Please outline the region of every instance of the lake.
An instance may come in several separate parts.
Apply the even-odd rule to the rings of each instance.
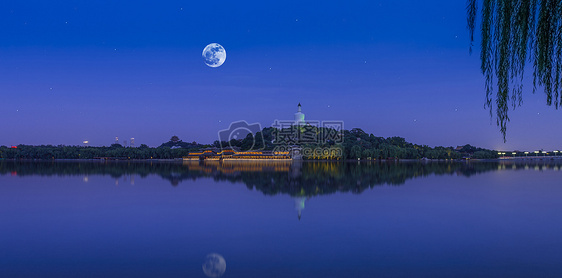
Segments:
[[[0,161],[0,277],[211,277],[215,276],[230,277],[562,277],[562,163],[553,161],[448,163],[310,162],[152,162],[20,162]],[[213,254],[214,265],[205,262],[208,254]]]

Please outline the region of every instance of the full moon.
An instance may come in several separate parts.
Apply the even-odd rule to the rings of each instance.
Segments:
[[[217,43],[212,43],[207,45],[204,49],[202,53],[202,56],[204,60],[206,65],[213,68],[221,66],[225,61],[226,59],[226,52],[224,48],[224,47]]]
[[[225,260],[220,254],[212,253],[207,255],[204,264],[202,265],[203,271],[204,272],[206,276],[214,278],[219,277],[223,275],[226,269],[226,264]]]

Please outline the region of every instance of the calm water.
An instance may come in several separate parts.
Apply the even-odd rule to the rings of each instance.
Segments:
[[[115,163],[37,162],[19,163],[0,161],[0,277],[207,277],[201,268],[209,253],[218,253],[227,261],[224,277],[562,277],[562,165],[545,161],[515,164],[503,163],[440,164],[316,163],[221,164],[217,163]]]

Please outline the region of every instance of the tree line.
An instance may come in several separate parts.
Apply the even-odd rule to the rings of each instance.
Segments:
[[[331,129],[306,126],[299,128],[293,137],[280,137],[291,133],[271,127],[265,128],[255,134],[249,134],[244,138],[221,142],[217,140],[211,144],[205,145],[194,142],[190,143],[184,142],[175,135],[168,141],[155,148],[143,144],[138,147],[125,147],[119,144],[99,147],[86,146],[44,145],[39,146],[19,145],[15,148],[3,146],[0,147],[0,158],[9,159],[94,159],[98,158],[119,159],[172,159],[187,156],[190,152],[206,148],[236,148],[243,151],[248,150],[277,150],[281,147],[290,145],[313,151],[303,152],[303,158],[308,160],[325,159],[331,160],[338,159],[365,159],[369,160],[406,159],[461,159],[465,158],[484,159],[491,159],[498,158],[497,151],[480,148],[469,145],[465,145],[459,148],[438,146],[432,147],[410,143],[401,137],[378,137],[372,134],[368,134],[359,128],[349,130],[337,131]],[[337,134],[337,138],[315,140],[322,134]],[[314,140],[299,140],[299,138],[313,138]]]
[[[13,147],[0,146],[0,158],[7,159],[39,159],[43,160],[56,159],[172,159],[187,156],[189,152],[205,146],[194,143],[174,142],[170,141],[155,148],[143,144],[138,147],[125,147],[119,144],[113,144],[110,146],[95,147],[91,146],[73,146],[57,145],[59,146],[45,145],[36,146],[28,145],[20,145]],[[183,145],[183,147],[174,147],[177,145]]]
[[[420,145],[407,142],[403,137],[390,137],[386,138],[374,136],[373,134],[368,134],[359,128],[355,128],[349,131],[345,130],[343,133],[344,139],[342,144],[344,159],[420,159],[424,158],[431,159],[460,159],[464,158],[487,159],[491,159],[498,158],[497,151],[475,147],[468,144],[459,148],[438,146],[432,147],[425,145]]]

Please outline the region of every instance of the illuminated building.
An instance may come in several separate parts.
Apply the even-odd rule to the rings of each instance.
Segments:
[[[236,151],[231,149],[220,150],[216,148],[208,148],[201,151],[191,152],[186,156],[182,158],[185,160],[218,160],[222,161],[237,160],[289,160],[291,159],[289,152],[273,151],[248,151],[244,152],[240,151]]]

